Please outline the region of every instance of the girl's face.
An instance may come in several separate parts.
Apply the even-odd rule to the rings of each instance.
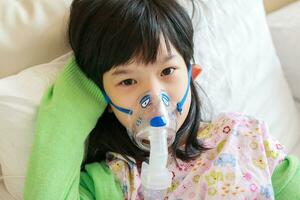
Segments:
[[[134,109],[134,106],[138,103],[137,99],[146,92],[150,92],[157,93],[163,90],[167,92],[172,102],[177,103],[183,98],[188,84],[188,70],[183,58],[170,43],[171,51],[169,55],[165,43],[161,41],[157,59],[155,63],[146,65],[140,63],[136,60],[126,65],[120,65],[103,74],[103,85],[106,93],[114,104],[120,107],[130,109]],[[183,107],[182,113],[177,119],[178,130],[179,129],[187,117],[191,102],[191,92],[189,87],[188,95]],[[128,115],[122,112],[118,111],[115,107],[111,106],[112,111],[123,126],[127,128],[130,126]]]

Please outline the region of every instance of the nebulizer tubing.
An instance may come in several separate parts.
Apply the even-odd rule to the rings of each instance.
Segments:
[[[163,199],[166,194],[168,187],[170,187],[172,180],[172,174],[167,168],[168,153],[167,136],[167,130],[163,128],[150,128],[149,133],[150,147],[150,153],[149,164],[145,162],[142,163],[141,175],[142,183],[142,189],[145,200],[159,200]]]

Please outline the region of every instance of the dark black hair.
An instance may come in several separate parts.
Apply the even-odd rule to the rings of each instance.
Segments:
[[[170,42],[183,58],[187,66],[193,59],[194,50],[193,37],[194,31],[190,18],[183,8],[175,0],[73,0],[71,7],[68,30],[68,39],[75,56],[76,61],[83,72],[103,90],[103,74],[116,66],[126,64],[137,58],[142,62],[146,64],[155,62],[158,52],[161,34],[165,41],[168,51],[170,51]],[[119,153],[125,157],[130,156],[140,161],[144,161],[149,154],[135,146],[127,134],[126,129],[117,119],[114,114],[110,113],[106,109],[87,139],[86,158],[82,164],[82,166],[88,163],[104,160],[107,152],[111,151]],[[178,158],[185,160],[189,160],[197,157],[207,149],[197,138],[197,134],[201,120],[201,104],[196,87],[195,82],[191,81],[191,93],[192,99],[189,113],[183,124],[178,131],[172,148]],[[185,149],[179,149],[179,145],[186,136]]]

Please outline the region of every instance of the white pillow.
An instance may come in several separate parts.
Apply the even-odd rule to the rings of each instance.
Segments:
[[[204,69],[202,75],[198,77],[198,81],[210,98],[212,106],[214,109],[214,116],[221,112],[235,111],[254,116],[263,120],[270,126],[270,130],[274,136],[278,138],[287,149],[289,151],[293,148],[299,139],[300,135],[300,119],[289,88],[282,71],[281,66],[275,51],[267,24],[262,0],[241,0],[237,1],[211,0],[203,0],[201,1],[195,1],[197,9],[195,15],[195,56],[196,62],[202,65]],[[185,4],[190,10],[192,6],[189,4]],[[188,0],[180,0],[185,3]]]
[[[277,52],[283,68],[285,75],[290,86],[292,90],[294,98],[297,103],[300,112],[300,1],[298,1],[277,11],[272,13],[267,17],[269,25],[275,46]]]
[[[285,75],[290,86],[299,111],[300,113],[300,1],[298,1],[277,11],[272,13],[267,17],[269,25],[275,46],[283,68]],[[298,145],[293,149],[293,153],[300,155],[300,145]]]
[[[4,185],[3,181],[0,180],[0,199],[3,200],[15,200],[10,193],[8,193]]]
[[[0,78],[18,73],[24,69],[39,64],[45,63],[71,50],[67,44],[66,37],[61,37],[66,35],[66,25],[69,13],[69,7],[72,1],[73,0],[57,0],[53,1],[45,0],[24,0],[20,1],[12,0],[0,0]]]
[[[70,57],[71,53],[69,53],[49,63],[32,67],[27,69],[16,75],[10,76],[6,78],[0,79],[0,160],[2,171],[2,175],[7,176],[25,176],[27,163],[33,140],[36,116],[39,103],[44,92],[54,81],[58,73],[62,70],[66,60]],[[8,177],[3,180],[8,191],[17,199],[22,199],[23,190],[25,177],[19,178]]]

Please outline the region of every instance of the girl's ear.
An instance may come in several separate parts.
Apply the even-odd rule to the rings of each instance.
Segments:
[[[194,80],[200,75],[202,71],[202,67],[200,65],[196,64],[192,64],[192,80]]]

